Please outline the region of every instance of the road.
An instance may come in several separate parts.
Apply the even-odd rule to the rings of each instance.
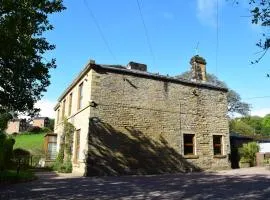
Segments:
[[[68,175],[58,175],[52,172],[38,172],[39,179],[32,182],[3,186],[0,189],[0,199],[58,199],[146,199],[233,199],[270,199],[270,170],[256,167],[254,168],[240,169],[215,172],[209,172],[180,174],[137,176],[107,177],[79,177]]]

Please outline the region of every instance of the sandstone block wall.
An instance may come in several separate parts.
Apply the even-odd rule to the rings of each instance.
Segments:
[[[227,112],[227,106],[226,91],[198,86],[194,86],[150,78],[126,74],[122,74],[111,72],[99,71],[92,71],[91,98],[98,105],[90,108],[89,133],[89,138],[88,173],[110,174],[133,173],[158,173],[180,171],[185,171],[193,169],[204,169],[229,168],[228,155],[230,151],[228,121],[226,116]],[[195,134],[196,156],[187,158],[183,154],[183,133]],[[213,135],[223,135],[223,156],[215,157],[213,151]],[[112,164],[110,168],[104,167]]]

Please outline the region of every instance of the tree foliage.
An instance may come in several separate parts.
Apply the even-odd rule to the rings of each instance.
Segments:
[[[7,123],[11,118],[12,120],[12,115],[9,113],[3,110],[2,109],[2,113],[0,110],[0,131],[4,131],[7,127]]]
[[[228,107],[228,111],[230,114],[237,113],[242,115],[245,116],[249,115],[250,107],[250,105],[249,104],[242,101],[240,95],[236,92],[233,90],[229,89],[229,91],[227,95]]]
[[[1,0],[0,3],[0,82],[0,109],[10,111],[27,112],[31,113],[35,111],[34,107],[34,103],[41,98],[42,92],[46,92],[46,87],[50,84],[49,77],[50,79],[49,70],[56,67],[55,59],[48,60],[44,58],[44,54],[48,51],[52,50],[56,47],[49,43],[43,35],[47,31],[52,30],[53,28],[49,21],[48,16],[56,12],[60,12],[65,8],[62,3],[62,0],[18,0],[14,1],[8,0]]]
[[[228,111],[231,116],[232,115],[235,113],[242,114],[240,115],[247,116],[249,113],[250,109],[250,105],[247,103],[243,102],[239,94],[233,90],[231,89],[230,88],[227,94],[228,107]],[[220,87],[226,87],[227,89],[227,86],[225,82],[219,80],[215,75],[206,73],[208,74],[206,74],[207,83],[210,84]],[[191,71],[186,71],[188,72],[185,72],[180,75],[176,76],[176,78],[179,78],[187,80],[191,80]]]
[[[242,120],[236,119],[238,120],[231,120],[230,123],[230,131],[232,132],[239,133],[243,135],[254,135],[254,131],[253,127],[252,127],[248,124],[242,121]]]
[[[262,34],[261,38],[256,44],[262,51],[261,50],[261,54],[254,62],[253,60],[252,64],[257,63],[260,61],[267,52],[270,46],[270,37],[268,33],[268,29],[267,29],[270,25],[270,0],[248,0],[250,7],[249,11],[251,15],[251,23],[254,24],[258,25],[264,28],[264,32]],[[239,0],[234,0],[232,1],[238,4],[242,2]]]
[[[266,136],[270,136],[270,114],[267,115],[263,117],[255,116],[250,116],[239,118],[231,119],[230,122],[230,131],[233,132],[238,133],[242,135],[247,135]]]

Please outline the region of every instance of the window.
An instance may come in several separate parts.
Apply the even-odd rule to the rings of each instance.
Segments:
[[[77,163],[79,158],[80,144],[80,129],[76,131],[75,138],[75,147],[74,158],[74,162]]]
[[[64,119],[65,115],[65,108],[66,100],[63,101],[62,110],[62,121]]]
[[[69,98],[69,102],[68,115],[72,114],[71,113],[72,107],[72,93],[70,93]]]
[[[222,136],[220,135],[213,135],[213,147],[214,155],[221,155],[223,154],[222,149]]]
[[[184,134],[184,155],[195,155],[195,135],[193,134]]]
[[[57,155],[56,156],[57,152],[56,154],[57,140],[57,136],[48,135],[47,138],[47,144],[48,142],[47,147],[46,158],[52,160],[54,160],[55,159]]]
[[[79,86],[78,97],[78,110],[82,108],[83,93],[83,84],[82,82]]]
[[[60,109],[58,109],[57,112],[57,123],[59,123],[60,119]]]

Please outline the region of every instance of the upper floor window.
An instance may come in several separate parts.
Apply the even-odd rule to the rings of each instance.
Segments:
[[[66,100],[64,100],[62,106],[62,118],[63,120],[65,116],[65,112]]]
[[[184,155],[195,155],[195,135],[193,134],[184,134]]]
[[[223,154],[222,149],[222,136],[220,135],[213,135],[213,147],[214,155],[221,155]]]
[[[70,93],[69,98],[69,102],[68,115],[70,115],[72,110],[72,97],[73,95],[74,94]]]
[[[82,82],[79,86],[78,97],[78,110],[82,108],[83,96],[83,84]]]
[[[60,109],[58,109],[57,112],[57,123],[59,123],[60,119]]]

